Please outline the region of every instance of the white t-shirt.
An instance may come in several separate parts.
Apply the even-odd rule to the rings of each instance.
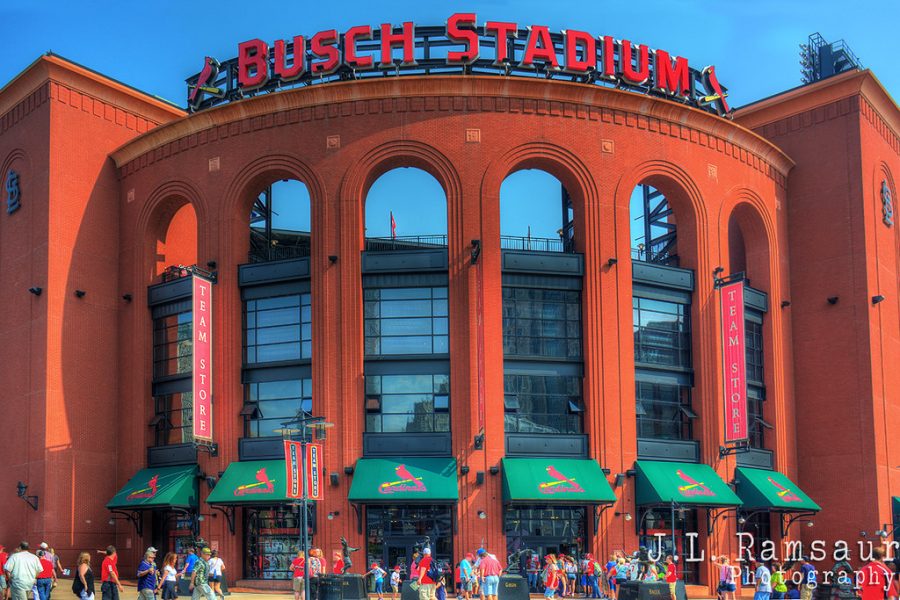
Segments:
[[[399,585],[400,581],[400,573],[396,570],[391,573],[390,581],[391,585]]]
[[[223,566],[223,562],[221,558],[215,557],[217,558],[212,558],[208,561],[209,565],[209,574],[213,576],[221,576],[221,571]]]
[[[176,580],[176,576],[177,570],[173,567],[167,564],[164,568],[164,581],[168,581],[175,582]]]

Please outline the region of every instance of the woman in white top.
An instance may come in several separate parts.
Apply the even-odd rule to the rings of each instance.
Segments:
[[[177,555],[171,552],[165,556],[162,580],[159,584],[162,589],[162,600],[177,600],[178,593],[177,590],[177,578],[179,575],[176,565]]]
[[[211,589],[217,597],[220,596],[224,599],[224,595],[221,591],[221,581],[225,568],[223,560],[218,557],[218,550],[212,550],[211,557],[208,562],[209,566],[209,571],[208,578]]]

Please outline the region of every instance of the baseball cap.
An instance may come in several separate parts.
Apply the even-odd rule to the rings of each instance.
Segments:
[[[377,568],[378,567],[377,563],[372,563],[370,568],[373,569]]]
[[[156,548],[151,546],[147,549],[146,553],[157,553],[157,549]]]
[[[425,549],[424,547],[423,554],[426,555],[430,555],[431,553],[431,549],[426,547]]]
[[[477,551],[477,555],[482,556],[486,554],[486,550],[483,548],[479,548]]]
[[[400,571],[401,569],[402,568],[398,565],[394,567],[395,572],[396,571]]]
[[[49,545],[45,542],[41,542],[40,544],[40,548],[43,549],[49,549]]]
[[[203,554],[211,554],[211,549],[207,547],[204,547],[201,552]]]
[[[465,558],[469,559],[473,559],[474,557],[474,556],[471,552],[467,552],[469,553],[466,553]]]

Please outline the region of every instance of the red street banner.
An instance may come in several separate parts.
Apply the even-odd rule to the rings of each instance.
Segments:
[[[745,323],[744,308],[744,283],[742,279],[721,286],[719,290],[721,295],[721,310],[723,341],[723,360],[725,391],[725,443],[748,440],[748,411],[746,365]]]
[[[192,278],[192,329],[193,333],[192,380],[193,416],[193,440],[213,442],[212,421],[212,337],[211,333],[212,313],[212,282],[193,273]]]
[[[284,444],[286,475],[286,498],[302,499],[301,458],[301,442],[285,441]]]
[[[322,444],[307,444],[306,463],[307,491],[308,499],[315,500],[324,500],[322,485]]]

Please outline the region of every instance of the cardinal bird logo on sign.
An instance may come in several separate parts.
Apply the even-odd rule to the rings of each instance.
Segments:
[[[679,486],[678,490],[681,495],[685,497],[708,496],[715,496],[714,492],[702,482],[698,482],[679,469],[676,471],[676,475],[684,482],[684,485]]]
[[[267,474],[264,466],[257,471],[255,477],[257,481],[255,483],[240,485],[233,492],[234,496],[241,496],[253,494],[271,494],[274,490],[274,484],[275,480],[270,479]]]
[[[398,480],[381,483],[377,491],[381,494],[390,494],[402,492],[416,492],[423,493],[427,491],[427,488],[423,482],[421,476],[417,477],[410,472],[405,465],[401,464],[396,466],[395,470]]]
[[[215,81],[219,74],[220,68],[220,63],[214,58],[207,56],[204,60],[204,66],[199,74],[195,83],[188,83],[189,94],[188,99],[188,104],[193,110],[197,110],[205,97],[204,94],[208,94],[218,98],[224,97],[224,91],[220,88],[214,85]]]
[[[794,502],[801,502],[802,500],[797,494],[788,488],[786,488],[777,482],[771,477],[767,477],[768,481],[778,490],[777,494],[781,500],[787,503]]]
[[[153,475],[148,482],[147,487],[133,491],[126,498],[126,500],[131,500],[146,499],[155,497],[158,491],[158,483],[159,475]]]
[[[539,484],[539,489],[540,493],[549,495],[560,493],[585,493],[583,487],[576,482],[575,478],[570,478],[562,473],[551,464],[546,467],[547,474],[554,480],[547,482],[543,482]]]

